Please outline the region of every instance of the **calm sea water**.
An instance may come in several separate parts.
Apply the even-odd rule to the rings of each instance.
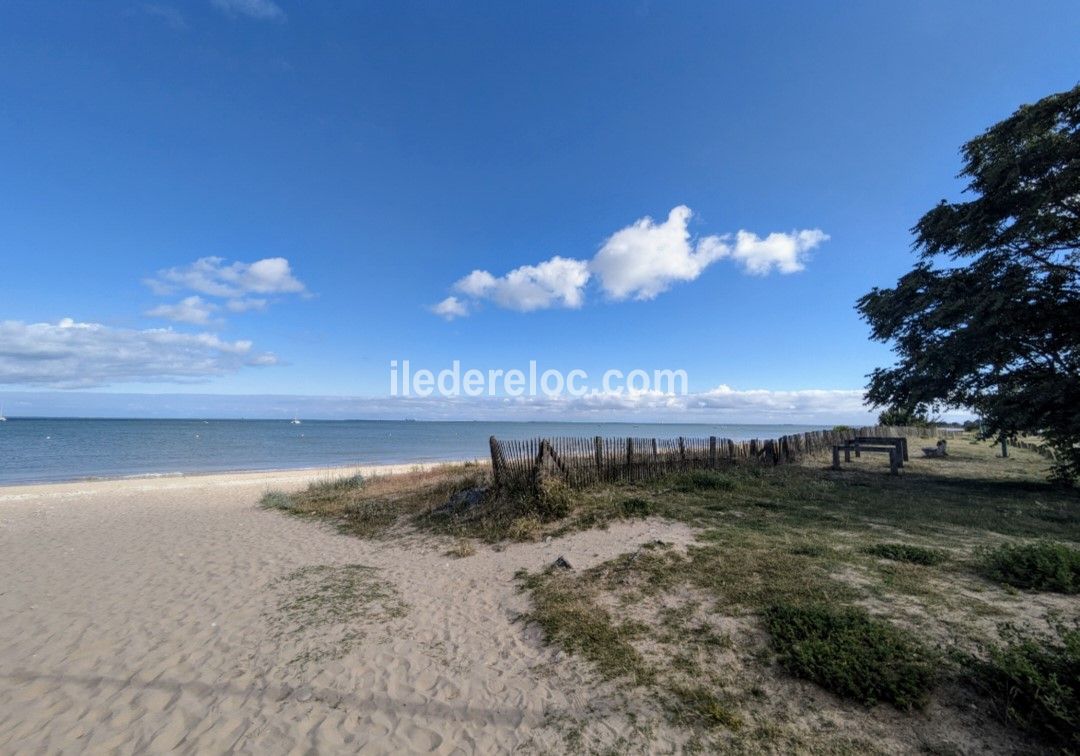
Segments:
[[[559,436],[629,436],[662,438],[716,436],[738,439],[767,438],[814,429],[818,426],[786,425],[460,422],[384,421],[304,421],[298,426],[282,420],[206,420],[60,419],[11,418],[0,426],[0,484],[110,477],[246,470],[255,470],[485,458],[488,454],[488,436],[511,439]]]

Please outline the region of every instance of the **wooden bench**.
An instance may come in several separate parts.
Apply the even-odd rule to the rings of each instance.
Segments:
[[[899,475],[899,468],[902,464],[902,453],[897,444],[881,445],[869,445],[856,442],[848,442],[846,443],[832,445],[832,469],[837,470],[842,469],[840,465],[840,450],[845,451],[845,462],[851,462],[851,451],[856,451],[857,456],[861,451],[885,453],[889,454],[890,474]]]
[[[852,440],[857,444],[865,444],[882,445],[891,444],[896,446],[901,456],[901,460],[899,466],[904,467],[903,462],[909,462],[907,437],[861,436],[857,436]],[[855,450],[856,452],[856,457],[860,456],[858,445]]]

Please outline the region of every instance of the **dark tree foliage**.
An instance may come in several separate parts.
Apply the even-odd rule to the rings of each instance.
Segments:
[[[857,309],[872,328],[872,338],[893,343],[898,359],[894,366],[873,371],[866,395],[873,404],[905,412],[924,412],[931,407],[970,408],[982,418],[985,437],[1011,437],[1020,433],[1041,434],[1057,453],[1056,475],[1074,481],[1080,474],[1080,172],[1080,90],[1079,86],[1023,107],[961,148],[970,201],[940,204],[920,218],[913,230],[919,261],[893,288],[875,289],[858,300]]]
[[[926,412],[920,408],[913,409],[891,408],[880,413],[878,417],[878,424],[885,426],[927,427],[933,424]]]

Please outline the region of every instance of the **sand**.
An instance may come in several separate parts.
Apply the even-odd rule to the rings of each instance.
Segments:
[[[561,751],[560,723],[595,703],[598,688],[585,665],[542,644],[536,629],[514,619],[528,606],[512,578],[518,568],[541,569],[562,554],[581,569],[655,539],[687,543],[693,534],[679,524],[648,520],[497,551],[483,545],[466,559],[445,556],[448,542],[425,537],[372,542],[340,535],[325,526],[257,508],[257,500],[266,489],[296,487],[327,472],[299,471],[0,487],[0,753],[105,752],[271,753]],[[304,604],[305,592],[338,576],[358,574],[387,595],[355,615],[325,623],[326,606]],[[373,569],[349,573],[343,565],[362,565]]]

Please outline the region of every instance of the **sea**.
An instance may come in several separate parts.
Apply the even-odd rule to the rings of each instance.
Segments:
[[[92,479],[165,476],[232,471],[253,471],[488,458],[490,435],[502,439],[524,439],[554,436],[671,438],[715,436],[734,439],[769,438],[821,428],[808,425],[778,425],[545,422],[488,422],[348,420],[302,420],[299,425],[286,420],[14,418],[0,423],[0,485]]]

